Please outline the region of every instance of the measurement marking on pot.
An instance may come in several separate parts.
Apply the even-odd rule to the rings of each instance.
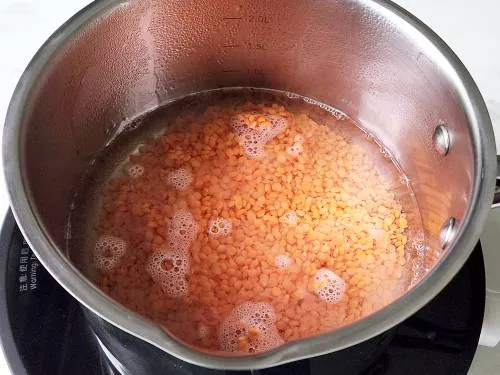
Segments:
[[[248,49],[257,50],[266,50],[267,48],[265,44],[259,41],[255,41],[253,42],[247,42],[246,45]]]
[[[259,68],[249,68],[245,70],[231,69],[225,69],[221,71],[224,73],[239,73],[243,72],[259,76],[263,76],[264,74],[264,70]]]
[[[271,20],[269,16],[267,15],[248,15],[247,17],[246,15],[246,20],[250,23],[263,23],[267,24],[271,22]]]
[[[249,23],[255,23],[268,24],[272,22],[272,18],[270,16],[266,15],[257,15],[251,14],[253,15],[249,15],[242,17],[225,17],[221,18],[225,21],[232,20],[238,21],[243,20]]]
[[[266,50],[268,49],[266,45],[262,42],[258,41],[253,41],[249,42],[246,42],[242,44],[233,43],[229,43],[222,45],[222,48],[226,48],[230,49],[244,47],[251,50]]]

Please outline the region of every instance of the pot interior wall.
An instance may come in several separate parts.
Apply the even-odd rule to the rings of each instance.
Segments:
[[[68,36],[68,43],[56,53],[46,67],[42,79],[32,93],[25,115],[21,148],[24,176],[33,207],[50,238],[63,252],[69,209],[75,190],[90,163],[110,139],[121,123],[177,97],[203,90],[236,86],[255,86],[290,91],[316,99],[341,110],[360,123],[384,143],[409,177],[420,208],[426,240],[430,247],[439,248],[439,228],[451,216],[462,220],[468,207],[475,174],[469,124],[458,93],[453,90],[453,77],[436,49],[402,21],[386,22],[384,15],[389,12],[382,6],[368,1],[272,1],[257,0],[252,2],[191,0],[182,1],[142,0],[115,6],[102,15],[101,19]],[[435,151],[432,140],[434,129],[442,121],[451,130],[452,150],[444,158]]]

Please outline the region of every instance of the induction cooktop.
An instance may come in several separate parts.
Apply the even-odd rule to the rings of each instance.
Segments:
[[[207,369],[184,362],[158,349],[148,351],[148,356],[141,356],[141,349],[149,344],[123,332],[116,348],[116,341],[112,352],[96,336],[90,327],[78,302],[71,296],[51,277],[31,250],[16,225],[13,216],[9,213],[4,223],[0,237],[0,337],[7,360],[14,375],[61,375],[176,374],[216,375],[220,374],[305,375],[435,375],[466,375],[477,347],[483,320],[485,297],[485,274],[481,247],[479,242],[469,259],[461,270],[443,291],[421,310],[394,328],[360,344],[334,353],[287,364],[268,369],[239,372]],[[154,361],[161,357],[163,361]]]

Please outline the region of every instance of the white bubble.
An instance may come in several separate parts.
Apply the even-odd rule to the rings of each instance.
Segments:
[[[287,148],[287,152],[290,156],[294,157],[298,157],[303,151],[303,146],[299,143],[293,143],[292,145]]]
[[[184,190],[188,188],[192,182],[192,177],[191,173],[187,170],[183,168],[179,168],[169,173],[167,177],[167,183],[175,188],[179,190]]]
[[[343,297],[345,293],[346,289],[346,285],[345,281],[331,270],[326,268],[321,268],[316,272],[315,279],[317,283],[319,283],[319,288],[317,291],[318,296],[323,300],[329,303],[338,303]]]
[[[133,178],[137,178],[144,174],[144,167],[138,164],[131,164],[126,167],[126,170],[129,176]]]
[[[275,257],[275,265],[280,268],[287,268],[291,266],[293,262],[293,260],[288,256],[284,254],[280,254]]]
[[[218,217],[213,219],[212,219],[209,224],[208,234],[214,237],[218,237],[230,235],[232,231],[232,223],[230,219],[222,218],[223,217]]]
[[[341,111],[331,107],[329,111],[337,120],[342,121],[347,119],[348,117],[346,114]]]
[[[272,349],[284,343],[275,325],[276,317],[274,310],[271,304],[262,302],[245,302],[235,307],[221,325],[219,336],[221,349],[230,352],[240,351],[251,352],[260,352]],[[242,347],[240,339],[243,338],[246,340],[246,345]]]
[[[399,182],[404,185],[408,187],[410,186],[410,182],[409,178],[405,175],[404,174],[399,176]]]
[[[95,245],[94,252],[94,263],[97,269],[103,272],[107,272],[115,268],[118,264],[121,258],[125,255],[127,248],[127,243],[121,238],[109,235],[100,236]]]
[[[290,225],[296,225],[298,221],[298,217],[295,211],[290,211],[286,213],[281,217],[282,222],[283,222]]]
[[[285,92],[285,94],[288,98],[292,99],[296,99],[299,98],[299,95],[291,92]]]
[[[380,148],[380,152],[383,156],[383,157],[387,158],[391,158],[391,154],[388,150],[381,146]]]
[[[209,327],[203,324],[200,324],[198,328],[198,337],[200,338],[204,338],[208,336],[210,332],[210,331]]]

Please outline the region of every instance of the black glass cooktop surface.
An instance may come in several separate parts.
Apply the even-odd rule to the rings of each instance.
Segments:
[[[10,212],[4,223],[0,239],[0,336],[7,360],[14,374],[41,375],[80,375],[151,374],[151,368],[157,374],[215,375],[219,374],[304,375],[466,375],[477,347],[482,324],[484,309],[485,279],[483,259],[480,244],[477,245],[471,257],[449,285],[432,301],[421,310],[396,327],[370,340],[339,352],[268,369],[240,372],[204,369],[181,361],[159,350],[147,353],[152,358],[143,358],[127,368],[132,353],[140,358],[142,348],[149,345],[124,333],[122,339],[123,350],[114,348],[114,360],[110,359],[89,326],[79,305],[45,270],[24,240]],[[162,357],[161,365],[155,365],[154,356]],[[149,367],[141,367],[141,363],[149,363]]]

